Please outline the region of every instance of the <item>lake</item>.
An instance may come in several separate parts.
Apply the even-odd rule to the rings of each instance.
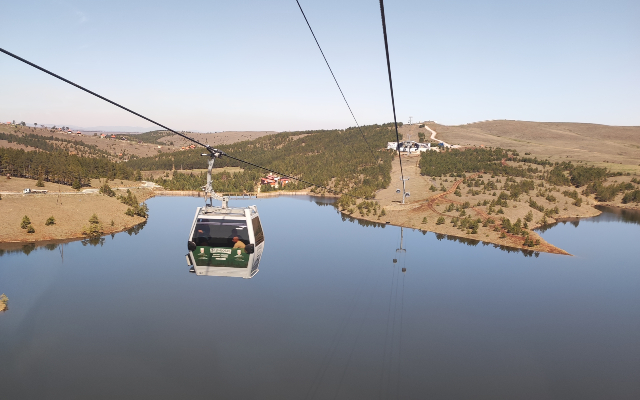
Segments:
[[[200,276],[190,273],[185,260],[187,238],[196,207],[203,204],[202,198],[167,197],[149,199],[150,217],[145,226],[89,243],[80,241],[16,251],[0,251],[0,290],[9,296],[9,310],[0,315],[0,395],[7,399],[177,399],[233,398],[256,399],[640,399],[640,220],[637,213],[607,210],[599,217],[562,223],[540,232],[545,239],[575,256],[525,253],[410,229],[400,227],[364,224],[342,218],[332,205],[306,197],[236,200],[231,205],[258,205],[266,240],[259,271],[252,279]]]

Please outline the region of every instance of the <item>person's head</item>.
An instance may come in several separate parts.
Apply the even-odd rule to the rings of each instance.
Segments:
[[[238,236],[234,236],[232,239],[233,243],[237,243],[239,241],[239,237]]]

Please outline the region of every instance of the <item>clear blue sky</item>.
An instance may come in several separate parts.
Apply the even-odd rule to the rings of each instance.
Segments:
[[[230,130],[290,130],[345,127],[354,125],[294,0],[250,1],[178,1],[146,0],[78,1],[20,0],[1,2],[0,46],[177,130],[215,131]],[[587,122],[617,125],[640,125],[640,1],[398,1],[387,0],[385,5],[398,120],[431,120],[450,125],[490,119]],[[392,119],[378,1],[374,0],[300,1],[360,124],[383,123]],[[4,55],[0,55],[0,120],[92,126],[150,126],[150,124]]]

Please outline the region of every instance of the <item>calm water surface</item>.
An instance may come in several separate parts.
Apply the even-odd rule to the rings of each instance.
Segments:
[[[296,197],[234,202],[259,205],[267,242],[258,273],[253,279],[202,277],[189,273],[185,261],[186,241],[195,208],[203,203],[201,198],[154,198],[148,202],[151,218],[137,233],[120,233],[99,243],[74,242],[59,246],[0,252],[0,291],[9,295],[9,310],[0,315],[0,396],[4,399],[137,399],[141,398],[344,399],[639,399],[640,391],[640,217],[610,213],[594,218],[558,225],[541,233],[546,240],[572,253],[574,257],[504,251],[478,242],[463,243],[405,228],[400,252],[400,227],[367,227],[342,219],[334,208]]]

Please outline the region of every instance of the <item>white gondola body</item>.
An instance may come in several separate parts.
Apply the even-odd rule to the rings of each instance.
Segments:
[[[256,205],[242,208],[225,208],[208,206],[206,207],[198,207],[189,235],[190,247],[187,257],[187,262],[192,268],[196,275],[207,276],[221,276],[249,278],[253,277],[259,270],[259,264],[264,248],[264,234]],[[235,247],[232,239],[236,235],[246,248]],[[250,248],[253,247],[253,251],[246,252]]]

